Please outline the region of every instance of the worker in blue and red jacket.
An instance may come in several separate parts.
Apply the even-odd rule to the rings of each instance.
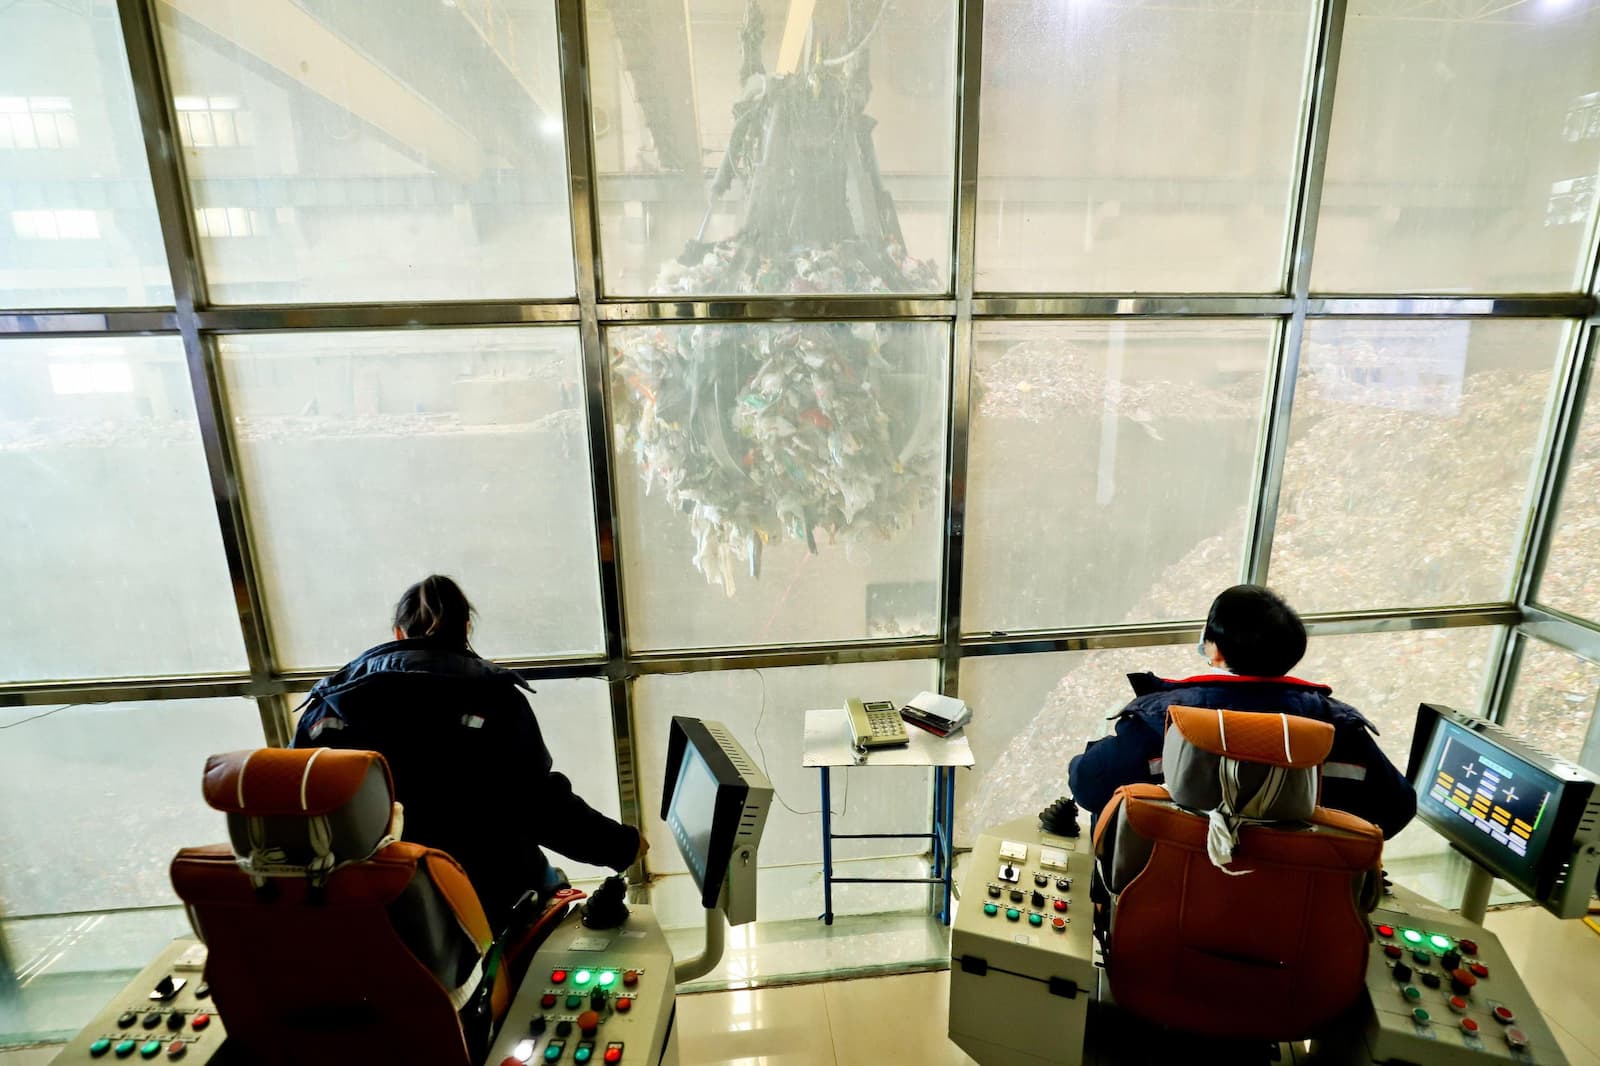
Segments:
[[[1287,676],[1305,653],[1308,640],[1303,622],[1281,597],[1261,586],[1239,585],[1223,591],[1211,605],[1199,650],[1213,669],[1204,675],[1170,681],[1145,672],[1128,676],[1136,697],[1117,715],[1114,733],[1089,743],[1085,751],[1069,763],[1069,782],[1073,797],[1094,823],[1117,787],[1137,783],[1162,783],[1162,752],[1169,707],[1173,705],[1256,712],[1289,713],[1329,723],[1336,729],[1332,749],[1323,769],[1322,806],[1349,812],[1378,826],[1389,839],[1410,822],[1416,812],[1416,792],[1375,743],[1376,730],[1357,709],[1332,697],[1330,687]]]

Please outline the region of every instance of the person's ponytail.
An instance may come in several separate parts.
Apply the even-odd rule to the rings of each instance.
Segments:
[[[396,605],[392,625],[408,639],[429,639],[470,651],[469,635],[471,619],[474,609],[458,585],[451,578],[440,575],[430,575],[407,589]]]

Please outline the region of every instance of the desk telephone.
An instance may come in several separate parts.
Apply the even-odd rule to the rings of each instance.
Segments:
[[[853,743],[857,750],[907,745],[910,739],[899,712],[892,701],[868,701],[852,698],[847,700],[846,706]]]

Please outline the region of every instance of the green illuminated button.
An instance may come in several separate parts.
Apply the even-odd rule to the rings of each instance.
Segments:
[[[574,975],[573,979],[575,983],[581,986],[587,984],[593,976],[589,970],[579,970]]]
[[[1402,933],[1403,938],[1409,942],[1415,944],[1421,943],[1423,938],[1422,933],[1409,929],[1404,929]]]
[[[154,1058],[160,1053],[162,1045],[159,1040],[152,1040],[145,1043],[139,1050],[141,1057],[146,1058]]]
[[[92,1057],[100,1057],[106,1054],[110,1050],[111,1044],[110,1040],[106,1038],[100,1038],[90,1045],[89,1052]]]
[[[992,903],[986,903],[983,909],[986,916],[994,917],[998,912],[998,908],[996,904]]]
[[[117,1044],[114,1049],[115,1055],[120,1058],[124,1058],[133,1054],[137,1046],[134,1040],[130,1039],[125,1039]]]
[[[1043,922],[1043,916],[1034,912],[1029,915],[1029,921],[1030,925],[1037,927],[1041,926]]]
[[[1449,938],[1439,934],[1434,934],[1429,937],[1432,944],[1441,951],[1449,950],[1452,944]]]
[[[1013,921],[1020,921],[1021,913],[1017,908],[1009,908],[1006,913],[1008,920]]]
[[[1431,1019],[1428,1011],[1422,1007],[1418,1007],[1413,1009],[1411,1013],[1414,1021],[1419,1025],[1425,1025],[1429,1023]]]
[[[583,997],[579,995],[574,994],[568,996],[565,1001],[567,1009],[572,1010],[576,1010],[582,1005]]]
[[[1414,986],[1407,985],[1402,990],[1402,994],[1407,1001],[1414,1003],[1419,1002],[1422,995],[1420,990]]]
[[[552,1041],[547,1047],[544,1053],[544,1060],[547,1062],[554,1062],[560,1059],[564,1047],[564,1043],[560,1041]]]
[[[589,1062],[593,1055],[593,1045],[586,1043],[579,1045],[574,1054],[574,1061],[581,1064]]]
[[[604,971],[599,976],[598,981],[601,986],[609,987],[614,983],[617,977],[616,973],[612,971]]]

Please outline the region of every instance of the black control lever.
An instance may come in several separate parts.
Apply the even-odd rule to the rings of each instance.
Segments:
[[[1040,828],[1055,835],[1075,839],[1080,833],[1078,804],[1070,797],[1061,797],[1039,814]]]
[[[614,875],[606,879],[584,906],[581,919],[584,926],[594,929],[608,929],[623,925],[629,914],[626,899],[627,884],[623,877]]]

